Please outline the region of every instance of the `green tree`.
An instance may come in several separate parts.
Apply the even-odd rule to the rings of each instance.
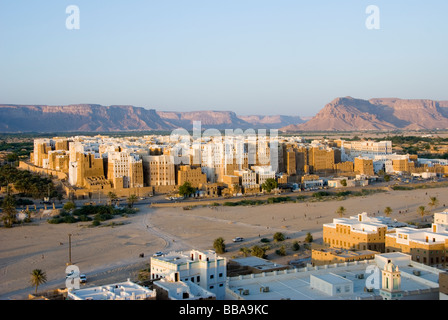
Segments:
[[[19,157],[16,153],[12,153],[7,155],[7,162],[11,164],[16,163],[18,166]]]
[[[46,273],[40,269],[34,269],[31,274],[31,278],[30,281],[33,286],[35,286],[35,293],[37,293],[38,286],[44,283],[46,283],[47,279]]]
[[[127,203],[129,208],[133,208],[134,204],[138,201],[138,197],[135,195],[134,194],[130,195],[127,199]]]
[[[423,222],[423,218],[426,213],[426,209],[425,206],[419,206],[417,210],[417,212],[421,215],[422,219]]]
[[[189,196],[195,192],[195,188],[192,187],[190,182],[187,181],[179,187],[179,194],[184,197]]]
[[[276,232],[273,236],[274,241],[279,242],[280,242],[285,240],[285,238],[284,234],[280,232]]]
[[[63,207],[63,209],[67,211],[74,210],[76,208],[76,204],[74,202],[68,201],[70,202],[65,203]]]
[[[3,200],[1,205],[3,214],[2,215],[2,219],[5,227],[6,227],[10,228],[16,221],[16,213],[17,215],[16,206],[16,202],[14,196],[8,194]]]
[[[393,211],[391,207],[390,208],[389,206],[385,208],[384,211],[385,215],[388,216],[393,212],[391,211]]]
[[[430,197],[430,202],[428,204],[430,207],[431,208],[430,211],[439,204],[439,199],[438,201],[437,197]]]
[[[277,251],[276,249],[276,254],[280,255],[281,256],[286,256],[287,254],[286,249],[284,245],[282,245]]]
[[[239,252],[243,254],[244,257],[246,257],[250,255],[251,254],[251,250],[249,248],[245,247],[241,247],[239,250]]]
[[[273,190],[277,188],[278,186],[278,184],[276,180],[272,178],[269,178],[265,180],[261,186],[262,189],[269,193]]]
[[[110,191],[111,192],[108,192],[107,196],[109,199],[109,203],[111,206],[113,202],[117,201],[118,197],[117,196],[114,192]]]
[[[389,182],[391,178],[390,175],[384,175],[384,181]]]
[[[306,243],[310,243],[313,242],[313,237],[309,231],[306,236],[305,241]]]
[[[300,243],[299,245],[298,241],[294,241],[292,245],[292,250],[296,251],[300,250]]]
[[[256,245],[254,245],[251,249],[251,254],[254,256],[261,258],[266,258],[266,249]]]
[[[341,217],[345,214],[346,210],[343,206],[341,206],[337,209],[336,213]]]
[[[342,179],[341,181],[341,185],[345,187],[347,186],[347,182],[346,179]]]
[[[220,238],[215,239],[213,244],[214,250],[215,248],[216,253],[220,254],[224,253],[226,249],[225,241],[222,237],[218,237]]]

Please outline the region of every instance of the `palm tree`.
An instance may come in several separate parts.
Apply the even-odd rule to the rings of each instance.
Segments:
[[[426,213],[426,209],[425,206],[419,206],[417,210],[417,212],[422,216],[422,220],[423,222],[423,218]]]
[[[336,212],[341,218],[344,214],[346,210],[346,208],[345,208],[342,206],[338,208]]]
[[[391,214],[393,210],[392,211],[391,207],[387,207],[384,209],[384,213],[387,215],[385,216],[389,216]]]
[[[134,194],[130,195],[127,199],[129,209],[130,208],[132,208],[134,204],[138,201],[138,197],[135,195]]]
[[[34,269],[31,274],[31,279],[30,281],[33,286],[35,286],[35,293],[37,293],[37,290],[39,285],[44,283],[47,281],[47,277],[45,272],[40,269]]]
[[[439,204],[439,199],[438,201],[437,197],[430,197],[430,202],[428,204],[431,208],[430,212],[431,210]]]
[[[109,197],[110,204],[112,204],[112,202],[117,200],[118,198],[116,194],[111,191],[107,194],[108,199]]]
[[[221,254],[225,252],[225,240],[221,237],[220,237],[216,239],[215,240],[213,244],[214,250],[215,248],[216,253]]]

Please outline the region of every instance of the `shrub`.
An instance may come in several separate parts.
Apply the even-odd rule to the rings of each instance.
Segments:
[[[251,254],[254,256],[261,258],[266,258],[266,254],[265,253],[266,249],[263,248],[256,245],[251,248]]]
[[[306,236],[305,241],[307,243],[311,243],[313,240],[313,238],[310,232],[308,232]]]
[[[285,240],[285,238],[284,234],[280,232],[276,232],[273,237],[273,238],[276,242],[280,242]]]
[[[292,250],[296,251],[300,250],[300,243],[299,245],[298,241],[294,241],[292,245]]]
[[[76,208],[76,206],[74,202],[68,202],[64,204],[63,209],[68,211],[72,210]]]
[[[276,249],[276,254],[282,256],[286,256],[287,252],[286,254],[286,250],[285,246],[281,246],[277,251]]]
[[[352,192],[350,191],[344,191],[336,193],[336,196],[341,197],[349,196]]]

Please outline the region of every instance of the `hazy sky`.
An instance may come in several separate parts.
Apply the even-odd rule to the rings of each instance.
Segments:
[[[230,110],[242,114],[281,114],[311,116],[336,97],[345,96],[367,99],[376,97],[423,98],[448,101],[448,1],[380,0],[323,1],[281,0],[71,0],[38,1],[0,0],[0,103],[57,105],[78,103],[125,104],[160,110],[190,111],[195,110]],[[66,7],[75,4],[80,10],[80,30],[66,29]],[[368,5],[376,5],[380,10],[380,30],[368,30],[365,25]]]

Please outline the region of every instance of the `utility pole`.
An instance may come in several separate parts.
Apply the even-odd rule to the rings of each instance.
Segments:
[[[71,238],[72,234],[68,234],[69,238],[69,260],[68,265],[72,265],[71,256]]]

